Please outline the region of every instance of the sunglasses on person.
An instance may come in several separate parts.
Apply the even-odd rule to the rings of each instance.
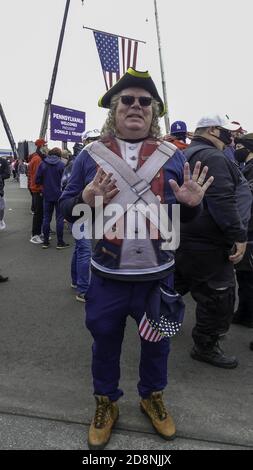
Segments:
[[[133,105],[134,104],[136,99],[138,100],[140,106],[143,107],[147,107],[151,105],[152,101],[152,97],[143,96],[137,97],[136,97],[129,95],[121,95],[120,97],[122,104],[129,106]]]

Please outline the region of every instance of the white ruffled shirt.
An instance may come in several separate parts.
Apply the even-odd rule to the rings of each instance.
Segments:
[[[132,143],[121,140],[117,138],[118,139],[116,139],[120,147],[121,153],[121,154],[123,158],[133,170],[136,170],[138,163],[138,158],[140,149],[142,145],[143,141],[136,143]]]

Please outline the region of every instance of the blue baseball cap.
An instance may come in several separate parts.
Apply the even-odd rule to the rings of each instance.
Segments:
[[[176,121],[172,123],[171,128],[171,134],[187,133],[187,127],[185,122],[183,121]]]

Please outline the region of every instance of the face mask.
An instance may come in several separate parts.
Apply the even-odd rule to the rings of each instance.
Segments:
[[[230,145],[232,142],[232,140],[230,132],[222,128],[219,128],[220,132],[220,136],[218,137],[220,141],[221,140],[225,145]]]
[[[43,147],[37,148],[37,152],[35,153],[38,153],[43,159],[46,155],[47,157],[48,150],[49,149],[45,146],[41,146]]]
[[[246,159],[250,153],[250,151],[246,148],[239,148],[241,149],[236,149],[234,153],[234,156],[238,163],[241,163],[245,162]]]

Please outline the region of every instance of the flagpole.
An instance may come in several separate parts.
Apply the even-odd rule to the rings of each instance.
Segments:
[[[11,130],[6,117],[1,103],[0,104],[0,116],[1,116],[4,128],[13,152],[14,156],[19,159],[19,156],[15,141],[14,140]]]
[[[66,0],[66,2],[63,20],[59,39],[57,51],[51,80],[49,92],[47,100],[45,102],[44,110],[42,120],[40,132],[40,138],[45,138],[46,132],[47,130],[50,107],[52,100],[54,90],[57,74],[59,61],[61,52],[64,35],[65,29],[68,13],[70,2],[70,0]]]
[[[170,133],[170,125],[168,111],[167,93],[166,88],[165,76],[164,72],[162,56],[161,47],[161,42],[159,25],[158,16],[157,4],[156,0],[154,0],[155,15],[156,23],[156,27],[158,43],[159,53],[160,62],[161,74],[162,81],[163,95],[166,112],[164,116],[166,133]]]

